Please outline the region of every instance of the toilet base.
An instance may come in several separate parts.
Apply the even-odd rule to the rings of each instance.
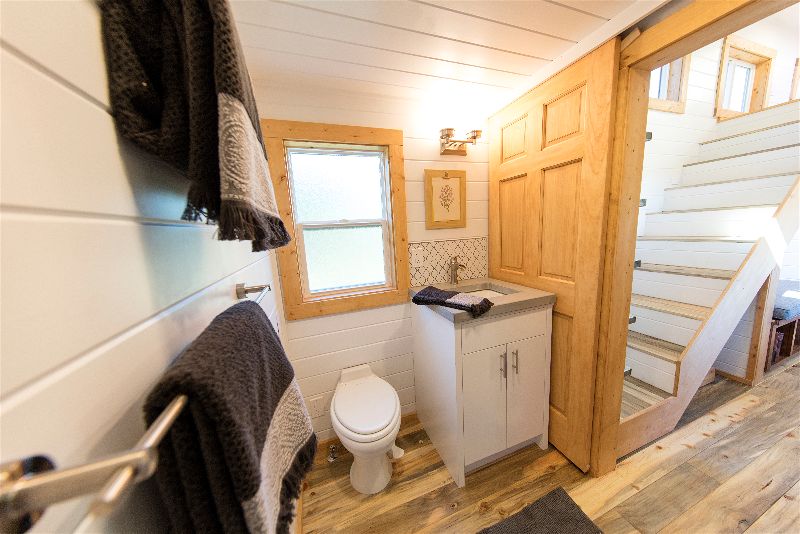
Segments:
[[[365,494],[374,494],[383,490],[388,484],[391,478],[392,472],[392,466],[386,452],[377,455],[365,456],[354,456],[354,460],[350,470],[350,478],[351,484],[356,491]]]

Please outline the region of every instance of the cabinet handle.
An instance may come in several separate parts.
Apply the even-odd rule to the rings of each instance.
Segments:
[[[513,357],[512,362],[512,367],[515,371],[515,374],[519,374],[519,353],[518,349],[511,352]]]
[[[503,364],[500,370],[504,378],[507,378],[507,351],[502,354],[498,356],[503,359]]]

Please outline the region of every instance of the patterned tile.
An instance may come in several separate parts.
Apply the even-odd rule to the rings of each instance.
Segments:
[[[488,237],[476,238],[409,243],[409,249],[411,280],[411,286],[427,285],[449,281],[448,262],[452,256],[459,256],[459,262],[467,266],[458,273],[461,280],[467,279],[480,278],[488,276]]]

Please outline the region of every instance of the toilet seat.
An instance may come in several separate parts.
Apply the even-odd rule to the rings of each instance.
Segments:
[[[399,422],[401,409],[398,395],[392,386],[384,380],[373,375],[355,380],[342,382],[337,386],[331,406],[331,418],[334,425],[345,437],[359,443],[367,443],[377,441],[392,433]]]

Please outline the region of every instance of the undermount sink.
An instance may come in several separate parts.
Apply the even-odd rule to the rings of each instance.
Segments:
[[[520,292],[519,290],[493,281],[478,281],[472,282],[467,280],[461,282],[457,287],[451,288],[467,294],[490,299],[504,296]]]
[[[484,298],[492,299],[493,297],[502,296],[506,294],[501,292],[489,289],[477,289],[479,290],[464,291],[464,293]]]

